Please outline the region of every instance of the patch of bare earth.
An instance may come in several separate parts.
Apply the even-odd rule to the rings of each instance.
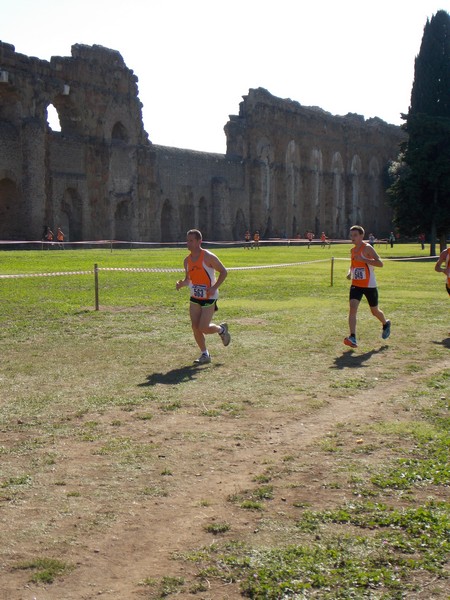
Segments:
[[[164,412],[155,410],[152,419],[139,418],[140,408],[135,411],[111,410],[98,414],[96,429],[114,428],[118,447],[105,447],[100,436],[65,438],[58,435],[52,445],[46,438],[42,460],[51,452],[57,459],[42,472],[42,481],[34,481],[30,492],[27,488],[4,489],[0,501],[1,529],[1,600],[75,600],[152,598],[152,586],[139,585],[145,580],[167,576],[182,577],[186,584],[176,597],[220,600],[241,598],[237,584],[212,582],[210,590],[196,593],[188,591],[195,580],[195,564],[173,558],[178,554],[212,544],[217,538],[205,531],[206,524],[226,522],[231,529],[220,538],[246,541],[256,545],[290,541],[289,525],[303,503],[317,509],[336,505],[349,499],[348,474],[339,469],[340,460],[351,457],[358,465],[389,458],[390,450],[384,447],[383,436],[365,432],[366,425],[379,421],[410,418],[401,400],[402,392],[448,365],[441,363],[419,373],[388,381],[378,381],[372,389],[330,391],[314,409],[303,407],[304,397],[298,396],[298,410],[283,413],[249,404],[239,416],[206,417],[197,410]],[[30,583],[30,572],[13,568],[18,563],[39,556],[58,558],[74,566],[73,570],[48,585]],[[256,485],[254,478],[270,470],[275,497],[266,503],[263,512],[243,509],[229,498]],[[40,445],[24,424],[18,423],[17,430],[3,433],[2,446]],[[327,452],[322,445],[338,426],[341,431],[336,452]],[[73,415],[71,425],[85,432],[90,417]],[[133,456],[126,458],[126,441],[131,439]]]

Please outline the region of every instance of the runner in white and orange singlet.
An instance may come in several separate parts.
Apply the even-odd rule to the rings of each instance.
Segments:
[[[184,259],[185,279],[177,281],[176,290],[186,286],[190,287],[190,315],[194,337],[201,351],[200,357],[193,362],[197,364],[211,363],[211,357],[206,346],[205,335],[216,333],[220,335],[224,346],[228,346],[231,340],[227,324],[223,323],[217,325],[211,322],[214,312],[217,308],[218,289],[227,276],[227,270],[216,255],[202,248],[202,233],[196,229],[187,231],[187,248],[191,253]],[[215,275],[216,272],[220,273],[216,281]]]
[[[351,250],[351,263],[347,278],[351,280],[350,296],[349,321],[350,335],[344,339],[344,344],[353,348],[357,348],[356,333],[356,320],[358,307],[363,296],[367,298],[371,312],[383,324],[382,335],[382,339],[387,339],[390,335],[390,330],[391,322],[385,318],[384,313],[378,308],[378,291],[374,271],[374,267],[382,267],[383,263],[378,255],[371,245],[363,241],[365,232],[361,226],[355,225],[350,228],[350,236],[354,246]]]
[[[435,265],[435,271],[438,272],[446,274],[446,288],[450,297],[450,248],[445,248],[441,253]],[[449,333],[450,336],[450,330]]]

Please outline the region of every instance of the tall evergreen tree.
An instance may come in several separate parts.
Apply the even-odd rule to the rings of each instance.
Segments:
[[[389,190],[396,224],[406,233],[417,233],[422,230],[430,235],[431,243],[430,252],[435,255],[435,241],[438,234],[443,241],[450,228],[450,16],[446,11],[440,10],[426,23],[419,53],[415,60],[415,75],[411,95],[411,104],[407,115],[401,115],[406,122],[402,127],[408,134],[408,140],[402,145],[399,160],[391,168],[392,185]]]

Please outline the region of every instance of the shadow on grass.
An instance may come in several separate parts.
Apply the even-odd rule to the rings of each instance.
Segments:
[[[198,372],[204,370],[205,366],[203,365],[192,364],[171,370],[165,373],[154,373],[147,376],[147,381],[143,383],[138,384],[138,387],[152,386],[157,384],[170,385],[175,385],[195,380]],[[217,363],[212,366],[216,367],[221,366]]]
[[[360,368],[366,366],[364,363],[368,361],[372,356],[382,352],[388,349],[389,345],[384,345],[377,349],[372,350],[368,352],[361,354],[355,354],[353,350],[348,350],[344,351],[342,355],[335,358],[334,361],[334,365],[329,368],[333,369],[356,368]]]
[[[437,345],[440,345],[448,349],[450,349],[450,337],[449,337],[447,338],[446,338],[441,341],[434,341],[433,339],[433,343]]]

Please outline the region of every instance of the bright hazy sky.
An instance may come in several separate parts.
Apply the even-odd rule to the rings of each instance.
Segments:
[[[120,51],[127,65],[139,78],[139,95],[143,105],[144,125],[151,141],[157,144],[224,153],[227,146],[223,128],[230,114],[238,114],[239,103],[249,88],[264,87],[274,95],[295,100],[306,106],[316,105],[334,114],[358,113],[368,117],[378,116],[390,123],[401,124],[400,113],[408,110],[414,71],[414,58],[418,53],[426,20],[440,9],[450,11],[450,0],[115,0],[0,0],[1,10],[0,40],[13,44],[17,52],[49,60],[52,55],[69,56],[73,43],[98,44]]]

